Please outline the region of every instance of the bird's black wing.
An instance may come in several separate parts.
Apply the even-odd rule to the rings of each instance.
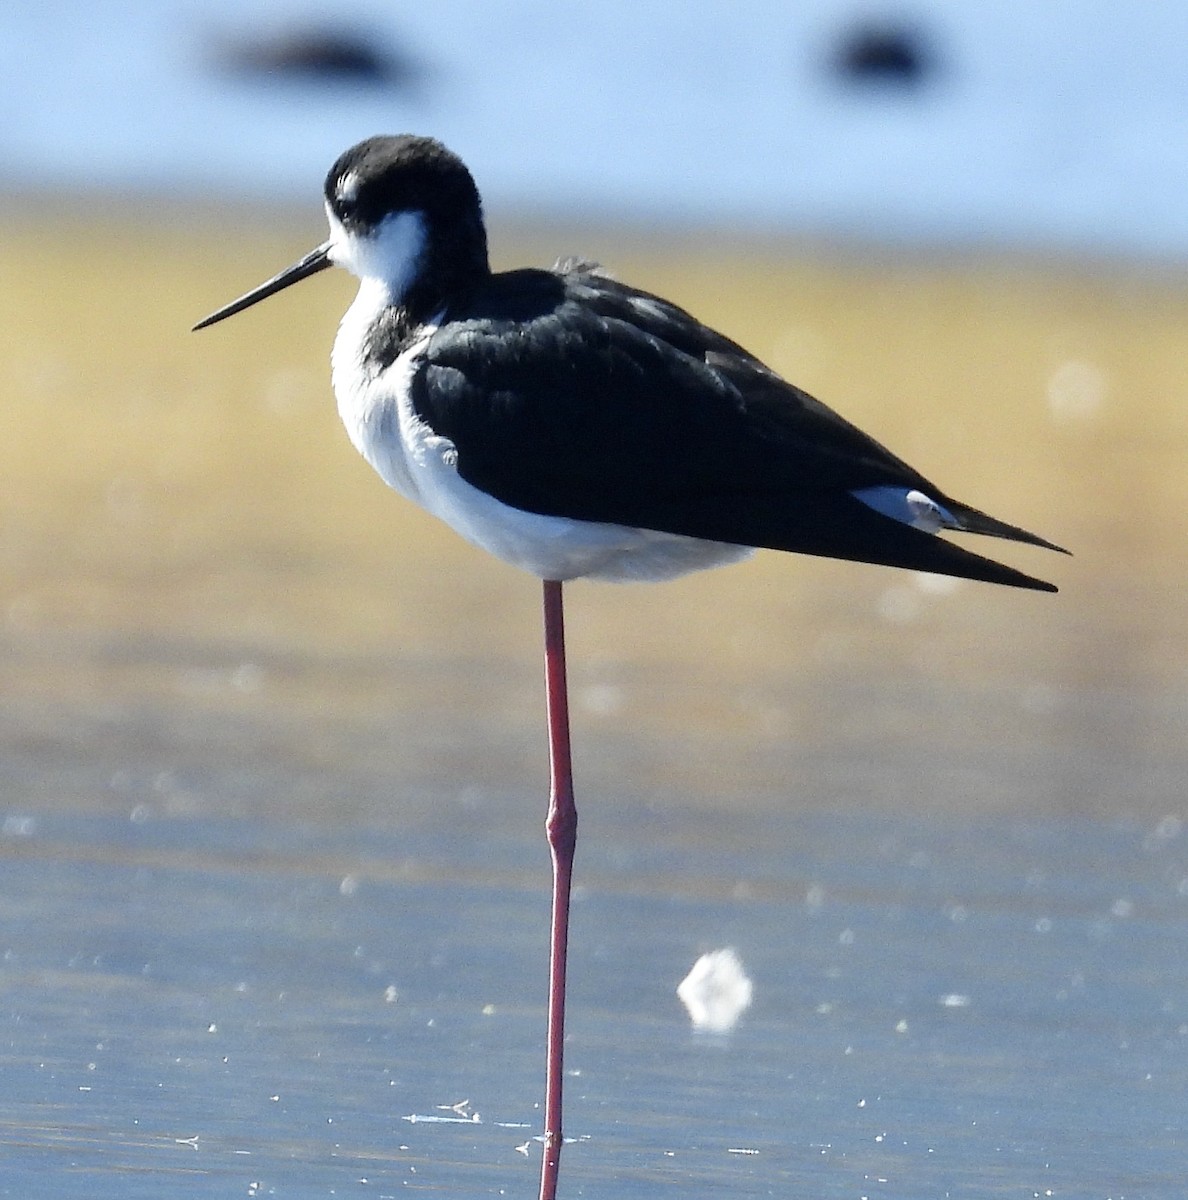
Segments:
[[[972,531],[1047,543],[950,500],[919,473],[820,402],[784,381],[736,344],[704,326],[678,307],[591,272],[518,271],[492,277],[430,340],[413,384],[413,405],[430,427],[455,443],[460,476],[506,504],[531,512],[652,529],[726,542],[907,567],[1030,587],[1049,586],[877,512],[851,495],[857,489],[884,486],[919,490],[961,516],[970,515]]]

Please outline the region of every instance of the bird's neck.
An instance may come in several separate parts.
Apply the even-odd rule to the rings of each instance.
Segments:
[[[377,373],[389,366],[425,325],[439,322],[443,313],[463,302],[490,277],[485,232],[480,221],[472,227],[456,228],[448,244],[429,237],[406,272],[364,276],[348,316],[358,342],[358,362],[370,373]]]
[[[340,330],[341,353],[345,354],[366,377],[374,377],[389,367],[429,324],[436,324],[449,301],[436,289],[421,289],[414,286],[401,294],[394,293],[384,281],[363,279],[358,294],[345,315]]]

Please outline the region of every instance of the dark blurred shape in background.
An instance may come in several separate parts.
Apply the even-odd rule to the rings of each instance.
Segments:
[[[385,43],[377,33],[358,29],[310,26],[224,39],[215,54],[216,61],[222,69],[241,76],[265,81],[322,82],[412,88],[423,75],[423,66],[412,56]]]
[[[916,23],[889,19],[869,19],[851,25],[840,37],[830,61],[831,70],[845,83],[865,87],[869,86],[914,89],[929,83],[936,77],[938,62],[931,40]]]

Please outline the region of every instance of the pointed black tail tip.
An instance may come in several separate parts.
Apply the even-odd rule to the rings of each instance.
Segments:
[[[1017,589],[1050,593],[1057,593],[1059,590],[1057,586],[1048,582],[1005,567],[1002,572],[991,575],[982,576],[984,581]]]
[[[1057,593],[1060,588],[1049,582],[1029,575],[1012,568],[1004,568],[1009,573],[1004,576],[1000,576],[994,581],[1025,589],[1050,593]],[[1048,544],[1048,548],[1067,554],[1071,553],[1060,547]]]
[[[1071,557],[1073,552],[1059,545],[1048,540],[1036,537],[1033,544],[1039,545],[1040,547],[1060,553]]]
[[[1018,571],[1009,567],[1009,577],[999,579],[1008,585],[1036,591],[1051,593],[1056,593],[1060,590],[1056,585],[1049,582]],[[1052,548],[1064,553],[1070,553],[1054,546]]]
[[[1009,540],[1027,543],[1048,550],[1071,556],[1072,552],[1053,542],[1016,527],[1009,527],[1009,533],[998,530],[973,530],[977,532],[988,532],[995,536],[1005,537]],[[1012,568],[1006,567],[1007,576],[1000,576],[994,581],[1021,588],[1052,593],[1057,593],[1060,589],[1055,585]]]
[[[1059,592],[1059,588],[1055,585],[1043,580],[1033,579],[1030,585],[1034,590],[1038,590],[1054,594]],[[1040,543],[1044,548],[1072,557],[1072,551],[1045,539],[1041,539]]]

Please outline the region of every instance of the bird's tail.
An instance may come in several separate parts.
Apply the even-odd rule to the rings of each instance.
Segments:
[[[1028,531],[1001,521],[977,509],[945,498],[944,505],[954,519],[953,530],[975,533],[1033,545],[1066,554],[1071,553],[1064,548]]]

